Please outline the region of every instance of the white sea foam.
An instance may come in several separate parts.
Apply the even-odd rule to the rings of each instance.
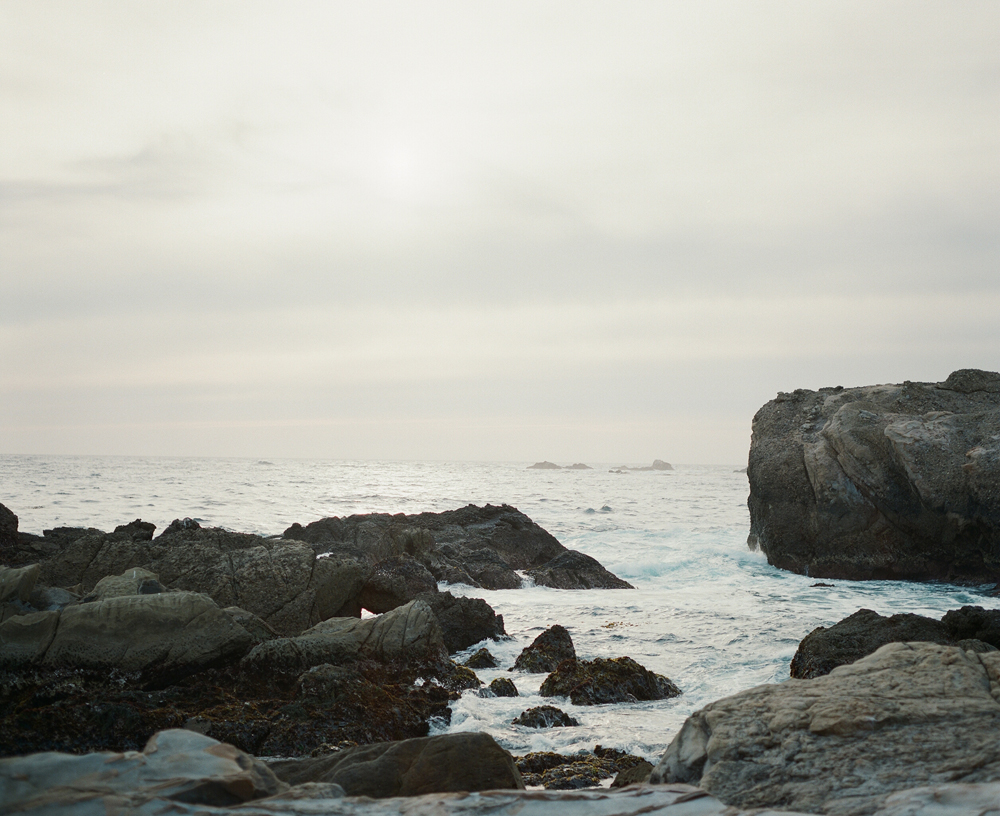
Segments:
[[[885,615],[908,611],[936,616],[967,603],[1000,608],[1000,600],[975,589],[939,584],[828,581],[834,588],[814,588],[815,579],[776,570],[747,548],[747,476],[729,467],[678,467],[673,472],[608,473],[607,466],[588,471],[536,471],[519,464],[359,462],[167,458],[0,456],[0,501],[20,516],[20,530],[37,533],[55,526],[91,526],[108,530],[139,517],[163,529],[173,518],[196,517],[204,524],[266,535],[279,534],[292,523],[351,513],[442,511],[473,503],[514,504],[570,547],[585,552],[637,587],[633,590],[564,591],[541,587],[491,592],[462,586],[442,586],[457,594],[484,598],[503,616],[511,641],[487,644],[502,668],[477,672],[484,683],[500,676],[512,677],[522,697],[482,699],[469,691],[453,705],[452,723],[439,731],[488,731],[515,754],[537,749],[572,752],[603,744],[656,759],[690,713],[714,699],[763,683],[783,681],[798,641],[816,626],[831,624],[865,606]],[[544,676],[507,672],[521,648],[554,622],[568,627],[580,658],[628,656],[679,684],[684,693],[680,698],[652,703],[582,707],[537,695]],[[524,708],[553,703],[580,721],[580,727],[534,730],[510,724]]]

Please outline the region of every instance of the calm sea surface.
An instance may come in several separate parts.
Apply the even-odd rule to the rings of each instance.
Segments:
[[[7,456],[0,456],[0,501],[19,516],[21,531],[37,533],[54,526],[91,526],[106,530],[137,518],[155,523],[160,531],[175,518],[192,517],[207,525],[266,535],[279,534],[292,523],[366,512],[411,513],[452,509],[468,504],[507,503],[519,508],[569,547],[590,554],[637,590],[564,591],[538,587],[496,592],[448,585],[452,593],[485,598],[503,617],[512,641],[488,645],[505,668],[540,631],[557,622],[568,628],[581,658],[628,656],[677,683],[684,693],[677,699],[652,703],[582,707],[537,696],[544,675],[507,674],[503,669],[477,672],[484,683],[502,674],[513,678],[522,697],[484,699],[468,693],[454,705],[449,731],[486,730],[516,755],[531,750],[577,751],[601,744],[657,759],[690,712],[718,698],[752,686],[786,680],[790,660],[800,639],[817,626],[829,625],[866,606],[884,615],[909,612],[940,616],[946,610],[970,603],[1000,609],[1000,598],[987,597],[984,590],[940,584],[828,581],[834,588],[813,588],[815,580],[770,568],[761,554],[747,550],[747,478],[733,467],[679,466],[672,472],[609,473],[619,462],[594,466],[593,470],[534,471],[524,463],[444,463],[166,458]],[[538,731],[509,724],[526,707],[554,703],[580,721],[582,726]]]

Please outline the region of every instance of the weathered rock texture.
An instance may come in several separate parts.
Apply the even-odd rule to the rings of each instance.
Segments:
[[[526,573],[538,585],[562,589],[634,589],[632,585],[609,572],[594,558],[578,551],[569,550],[540,567],[530,570]]]
[[[41,612],[9,618],[0,625],[0,669],[21,670],[36,666],[50,668],[115,669],[125,672],[150,672],[167,677],[180,677],[239,659],[252,645],[251,635],[207,597],[196,593],[178,592],[141,596],[125,596],[68,607],[59,611]]]
[[[260,674],[277,672],[298,674],[314,666],[325,664],[344,664],[364,658],[372,658],[383,662],[400,661],[436,660],[446,658],[446,653],[440,627],[428,605],[423,600],[416,600],[377,617],[362,619],[350,617],[329,619],[314,626],[298,637],[273,639],[256,645],[242,661],[241,666],[245,672]]]
[[[546,705],[529,708],[513,719],[512,724],[536,729],[558,727],[574,727],[580,725],[579,721],[567,714],[557,707]]]
[[[926,785],[997,782],[1000,775],[1000,652],[979,654],[958,648],[927,643],[893,643],[854,663],[835,669],[825,677],[761,686],[712,703],[689,717],[655,768],[650,781],[695,783],[725,802],[742,807],[781,807],[841,816],[875,813],[891,793]]]
[[[452,654],[487,639],[498,640],[506,637],[502,615],[498,615],[484,600],[478,598],[456,597],[450,591],[420,594],[417,598],[428,604],[441,626],[443,639],[448,652]]]
[[[1000,610],[986,610],[980,607],[966,606],[959,610],[950,610],[940,621],[927,617],[908,613],[884,617],[871,610],[862,609],[830,627],[818,627],[803,639],[791,661],[790,674],[793,678],[808,679],[825,675],[838,666],[848,664],[872,653],[888,643],[924,641],[947,645],[956,645],[968,650],[980,652],[991,651],[1000,647]]]
[[[270,768],[279,779],[294,786],[308,782],[334,783],[341,786],[348,795],[379,798],[459,791],[474,791],[504,789],[525,789],[520,774],[511,755],[490,736],[482,733],[461,733],[349,748],[328,756],[306,759],[281,760],[270,763]]]
[[[819,578],[1000,581],[1000,373],[960,369],[943,382],[795,391],[770,401],[755,415],[748,466],[751,549],[761,548],[772,565]]]
[[[571,659],[561,662],[542,684],[539,693],[544,697],[559,696],[568,697],[574,705],[590,705],[657,700],[671,698],[681,694],[680,689],[668,678],[650,671],[627,656],[613,659],[599,658],[591,661]]]

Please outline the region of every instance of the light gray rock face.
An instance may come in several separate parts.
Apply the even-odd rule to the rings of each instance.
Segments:
[[[279,779],[293,785],[309,782],[336,783],[349,795],[380,798],[460,791],[473,791],[507,789],[525,789],[520,774],[511,755],[490,736],[482,733],[466,733],[421,738],[349,748],[334,754],[317,758],[284,760],[270,763],[270,767]]]
[[[754,418],[748,468],[751,527],[748,544],[763,551],[772,565],[816,577],[859,579],[957,580],[983,582],[1000,580],[1000,373],[961,369],[943,382],[795,391],[768,402]]]
[[[0,668],[16,670],[38,665],[50,668],[86,668],[152,672],[171,677],[181,676],[238,659],[251,647],[252,637],[209,598],[195,593],[177,592],[143,596],[122,596],[54,611],[40,612],[7,619],[0,626]]]
[[[11,568],[0,566],[0,604],[16,601],[23,603],[28,603],[41,569],[38,564],[17,568]]]
[[[94,588],[83,600],[89,602],[104,600],[114,597],[145,594],[155,594],[164,590],[156,574],[148,570],[140,568],[132,568],[117,576],[108,576],[98,581]]]
[[[142,752],[94,753],[81,756],[51,752],[0,760],[0,802],[7,813],[100,814],[132,812],[130,808],[155,802],[166,811],[173,802],[184,805],[224,807],[283,793],[290,787],[279,781],[265,764],[233,747],[189,730],[176,729],[158,732],[152,736]]]
[[[837,816],[856,816],[877,813],[890,795],[910,788],[958,783],[998,783],[1000,775],[1000,651],[981,654],[929,643],[893,643],[850,665],[840,666],[824,677],[760,686],[713,703],[689,717],[655,768],[650,782],[681,782],[698,785],[727,803],[741,807],[785,807]]]
[[[243,670],[249,672],[279,671],[298,674],[316,666],[327,663],[334,665],[347,663],[364,656],[387,662],[395,660],[434,660],[447,658],[440,626],[429,606],[423,600],[416,600],[377,617],[364,619],[348,618],[333,618],[320,623],[295,638],[281,638],[258,644],[246,656],[241,663]]]

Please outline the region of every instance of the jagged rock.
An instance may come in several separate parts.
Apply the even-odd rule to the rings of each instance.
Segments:
[[[272,672],[300,674],[311,667],[325,663],[340,665],[365,657],[387,662],[395,660],[411,661],[443,659],[447,656],[440,627],[429,606],[423,600],[415,600],[380,616],[366,619],[334,618],[321,622],[295,638],[280,638],[261,643],[254,647],[241,662],[243,672],[262,676]]]
[[[539,693],[545,697],[558,696],[568,697],[574,705],[591,705],[665,699],[680,695],[681,691],[669,678],[653,673],[627,656],[613,659],[569,660],[562,662],[543,682]]]
[[[484,689],[480,690],[479,696],[484,697],[516,697],[520,696],[515,684],[508,678],[496,678]]]
[[[570,549],[542,566],[526,572],[536,584],[561,589],[635,589],[632,585],[609,572],[595,559],[581,552]]]
[[[359,601],[362,607],[376,614],[382,614],[411,601],[424,593],[436,593],[438,590],[435,578],[424,566],[409,554],[405,553],[379,562],[361,590]]]
[[[163,677],[179,677],[239,659],[250,647],[252,638],[208,597],[196,593],[179,592],[142,596],[126,596],[6,619],[0,626],[0,669],[17,670],[33,667],[106,669],[150,673]]]
[[[567,630],[557,623],[536,637],[530,645],[524,648],[515,660],[513,670],[520,670],[533,673],[551,672],[564,660],[576,658],[576,652],[571,638]]]
[[[600,785],[601,781],[641,764],[650,765],[641,758],[619,750],[607,748],[597,745],[592,753],[582,752],[571,755],[563,755],[552,752],[534,752],[514,758],[527,786],[541,785],[550,790],[575,790]]]
[[[922,786],[946,783],[996,783],[1000,776],[1000,651],[980,654],[930,643],[892,643],[852,664],[840,666],[824,677],[760,686],[714,702],[689,717],[657,765],[650,779],[651,783],[680,782],[695,783],[728,804],[740,807],[781,807],[834,815],[877,813],[891,794]]]
[[[117,526],[114,531],[115,534],[126,534],[136,540],[152,540],[156,528],[155,524],[148,522],[144,522],[139,518],[127,524]]]
[[[487,648],[481,648],[474,653],[465,661],[464,665],[472,669],[484,669],[495,668],[499,665],[496,660]]]
[[[481,733],[460,733],[349,748],[329,756],[306,759],[281,760],[270,763],[270,768],[278,778],[291,785],[314,782],[339,784],[349,795],[377,798],[418,795],[438,792],[525,789],[511,755],[497,744],[491,736]]]
[[[774,566],[820,578],[938,580],[984,582],[1000,580],[1000,386],[1000,373],[961,369],[942,382],[827,389],[781,394],[759,410],[754,420],[748,467],[751,548],[760,548]]]
[[[946,645],[959,645],[975,651],[991,651],[997,647],[974,636],[980,635],[1000,641],[1000,610],[986,611],[976,606],[948,612],[942,621],[914,614],[900,614],[884,617],[871,610],[862,609],[828,628],[818,627],[802,640],[791,662],[790,673],[792,678],[809,679],[825,675],[838,666],[851,663],[874,652],[888,643],[925,641]]]
[[[486,601],[477,598],[457,597],[447,591],[419,595],[419,599],[427,603],[440,624],[446,648],[451,655],[487,639],[498,640],[506,637],[502,615],[498,615]]]
[[[19,547],[18,526],[18,517],[12,511],[2,504],[0,504],[0,563],[9,563],[6,557],[8,551],[14,551]]]
[[[544,705],[529,708],[516,717],[511,723],[532,728],[570,727],[579,726],[580,722],[554,706]]]

